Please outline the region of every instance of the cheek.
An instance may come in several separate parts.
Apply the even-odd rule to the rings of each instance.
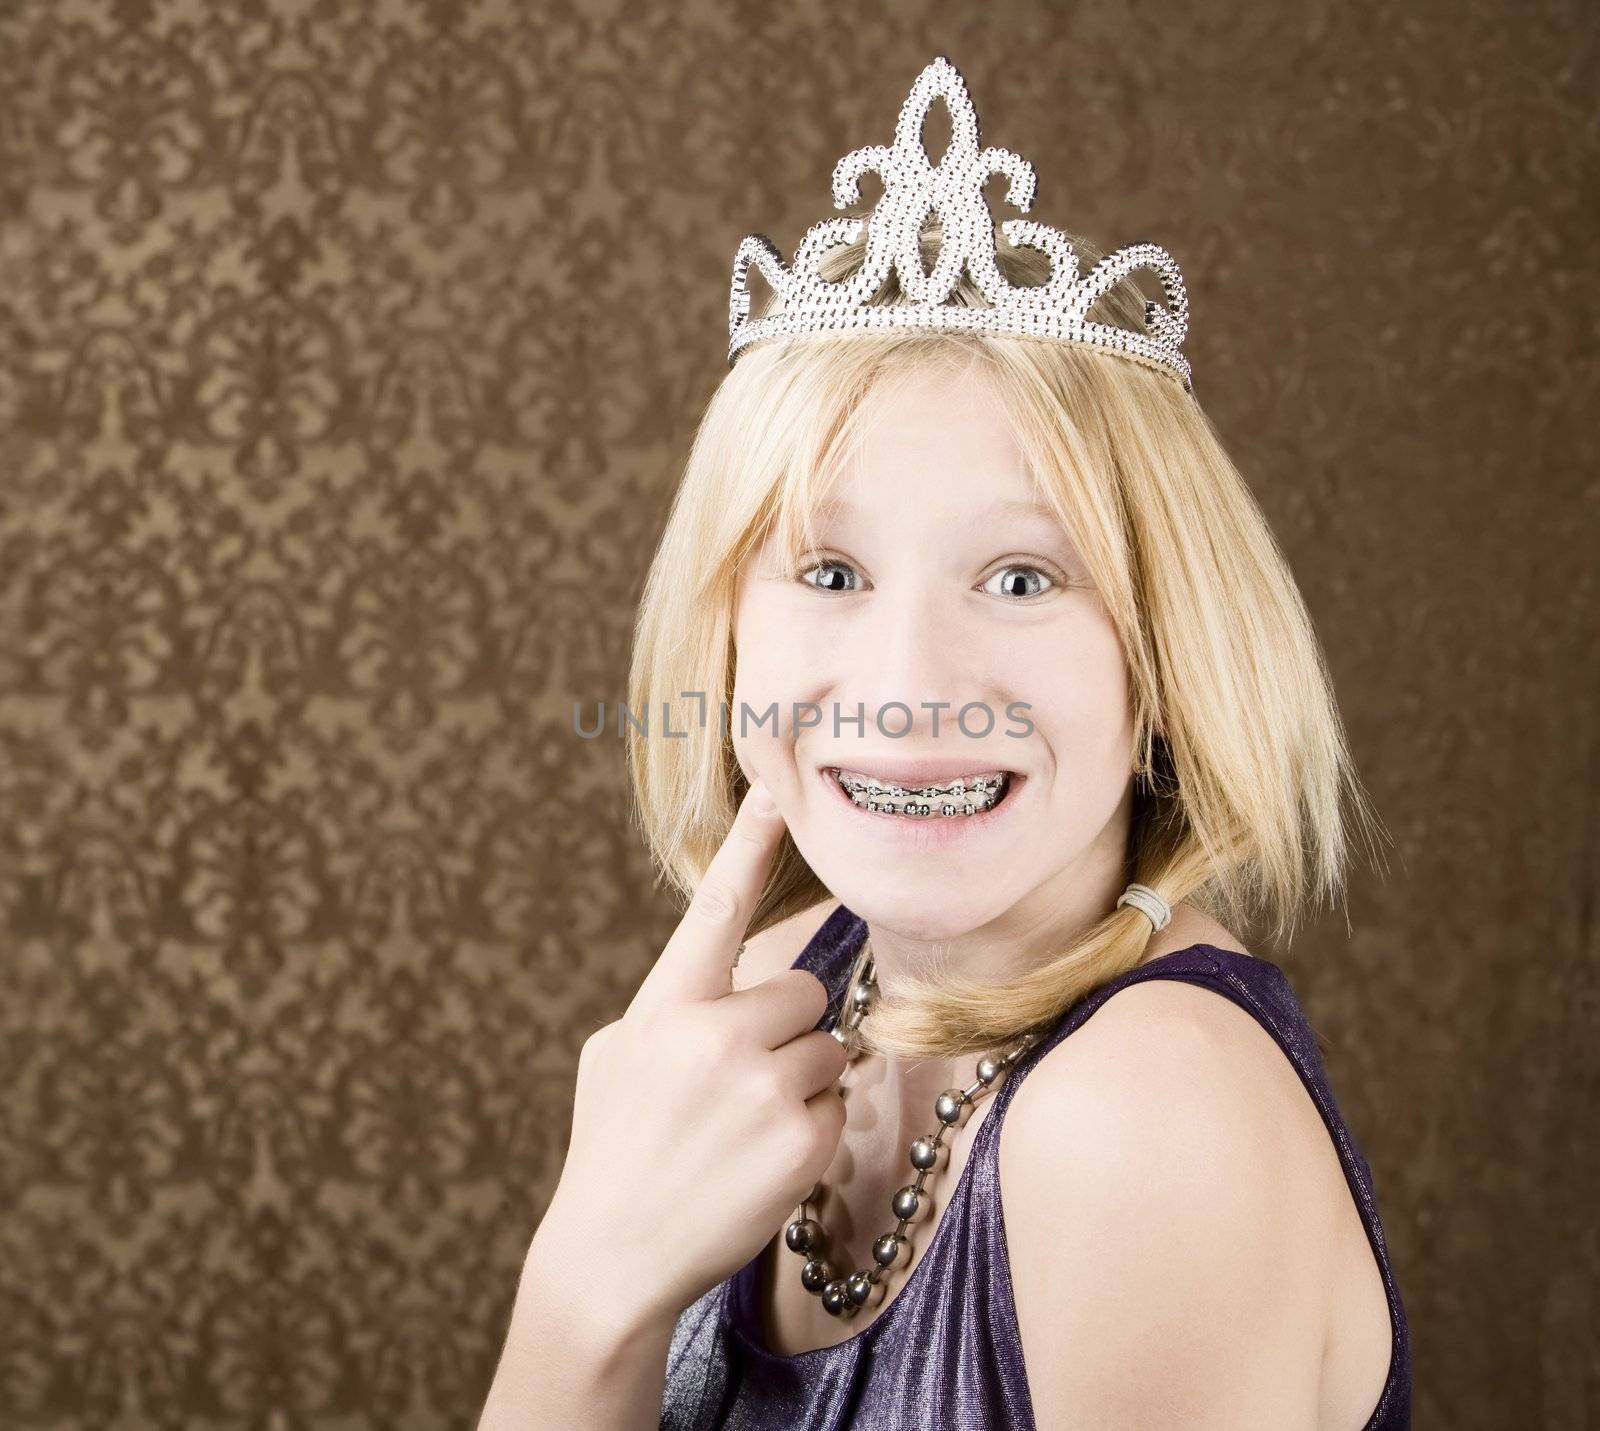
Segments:
[[[736,609],[734,623],[735,652],[733,693],[728,715],[730,736],[737,761],[747,779],[761,778],[780,795],[787,790],[792,777],[789,773],[794,735],[790,713],[795,703],[807,700],[807,654],[795,634],[795,623],[772,603],[746,596]],[[778,730],[767,712],[775,703],[778,709]],[[741,712],[748,708],[749,716],[741,721]]]
[[[785,595],[760,584],[743,592],[734,613],[735,697],[763,705],[774,699],[805,699],[804,693],[819,674],[828,648],[815,623],[806,621]]]
[[[1120,781],[1130,769],[1133,720],[1129,676],[1120,641],[1110,624],[1103,621],[1076,626],[1026,682],[1034,708],[1029,714],[1040,732],[1050,743],[1055,766],[1072,774],[1074,783],[1094,780],[1101,772],[1108,781]]]
[[[763,708],[775,700],[804,699],[807,666],[799,653],[781,641],[758,636],[738,642],[735,653],[734,700],[745,702],[753,708]]]

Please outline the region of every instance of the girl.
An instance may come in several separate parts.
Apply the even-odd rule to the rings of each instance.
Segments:
[[[644,832],[664,869],[692,897],[681,924],[625,1014],[587,1040],[580,1059],[569,1158],[528,1257],[484,1427],[1216,1428],[1372,1431],[1409,1425],[1410,1342],[1367,1167],[1338,1111],[1308,1023],[1280,967],[1248,950],[1238,931],[1264,921],[1282,939],[1307,909],[1340,891],[1351,830],[1371,831],[1311,625],[1281,554],[1171,353],[1183,327],[1124,276],[1087,311],[1128,343],[1067,324],[1028,333],[928,323],[804,322],[806,294],[777,276],[793,324],[741,356],[710,404],[648,581],[639,619],[630,708],[699,695],[718,719],[631,734],[630,763]],[[903,270],[879,283],[871,230],[859,225],[806,252],[825,282],[856,285],[863,310],[928,310],[928,289]],[[916,137],[933,94],[953,109],[949,169],[976,156],[976,125],[953,67],[939,59],[913,89],[898,135]],[[1020,229],[1029,242],[990,255],[1011,288],[1052,293],[1050,242]],[[924,277],[979,232],[968,211],[943,224],[910,217]],[[994,286],[978,262],[933,294],[945,310],[991,313]],[[881,213],[915,167],[891,155]]]

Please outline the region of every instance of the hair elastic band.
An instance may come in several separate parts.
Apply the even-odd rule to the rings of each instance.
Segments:
[[[1171,913],[1170,906],[1156,890],[1144,884],[1135,882],[1128,885],[1116,901],[1116,908],[1128,903],[1145,913],[1157,931],[1163,929],[1170,921]]]

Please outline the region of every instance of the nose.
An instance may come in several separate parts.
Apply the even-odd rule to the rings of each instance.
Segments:
[[[904,731],[906,744],[934,736],[936,704],[938,739],[946,739],[958,733],[955,723],[958,712],[971,701],[991,702],[994,694],[984,677],[986,662],[980,639],[968,629],[956,602],[922,584],[905,583],[892,590],[883,589],[863,614],[846,647],[839,652],[839,702],[845,713],[854,715],[858,701],[863,709],[866,735]],[[981,732],[986,718],[974,711],[969,728]]]

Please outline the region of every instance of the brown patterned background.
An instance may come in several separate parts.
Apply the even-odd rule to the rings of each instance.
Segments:
[[[0,1423],[6,1426],[470,1427],[495,1365],[520,1259],[561,1166],[577,1046],[622,1006],[675,920],[627,823],[621,746],[571,734],[571,701],[620,697],[635,599],[696,419],[725,367],[727,272],[740,237],[764,230],[786,253],[828,205],[833,160],[889,133],[904,92],[936,52],[964,70],[990,142],[1021,150],[1040,172],[1034,219],[1172,249],[1190,282],[1197,386],[1287,549],[1328,649],[1360,767],[1396,844],[1387,874],[1358,873],[1349,908],[1277,955],[1326,1038],[1333,1082],[1373,1165],[1417,1344],[1419,1427],[1581,1427],[1598,1416],[1596,1154],[1595,762],[1596,16],[1579,0],[817,5],[4,0],[0,22]]]

